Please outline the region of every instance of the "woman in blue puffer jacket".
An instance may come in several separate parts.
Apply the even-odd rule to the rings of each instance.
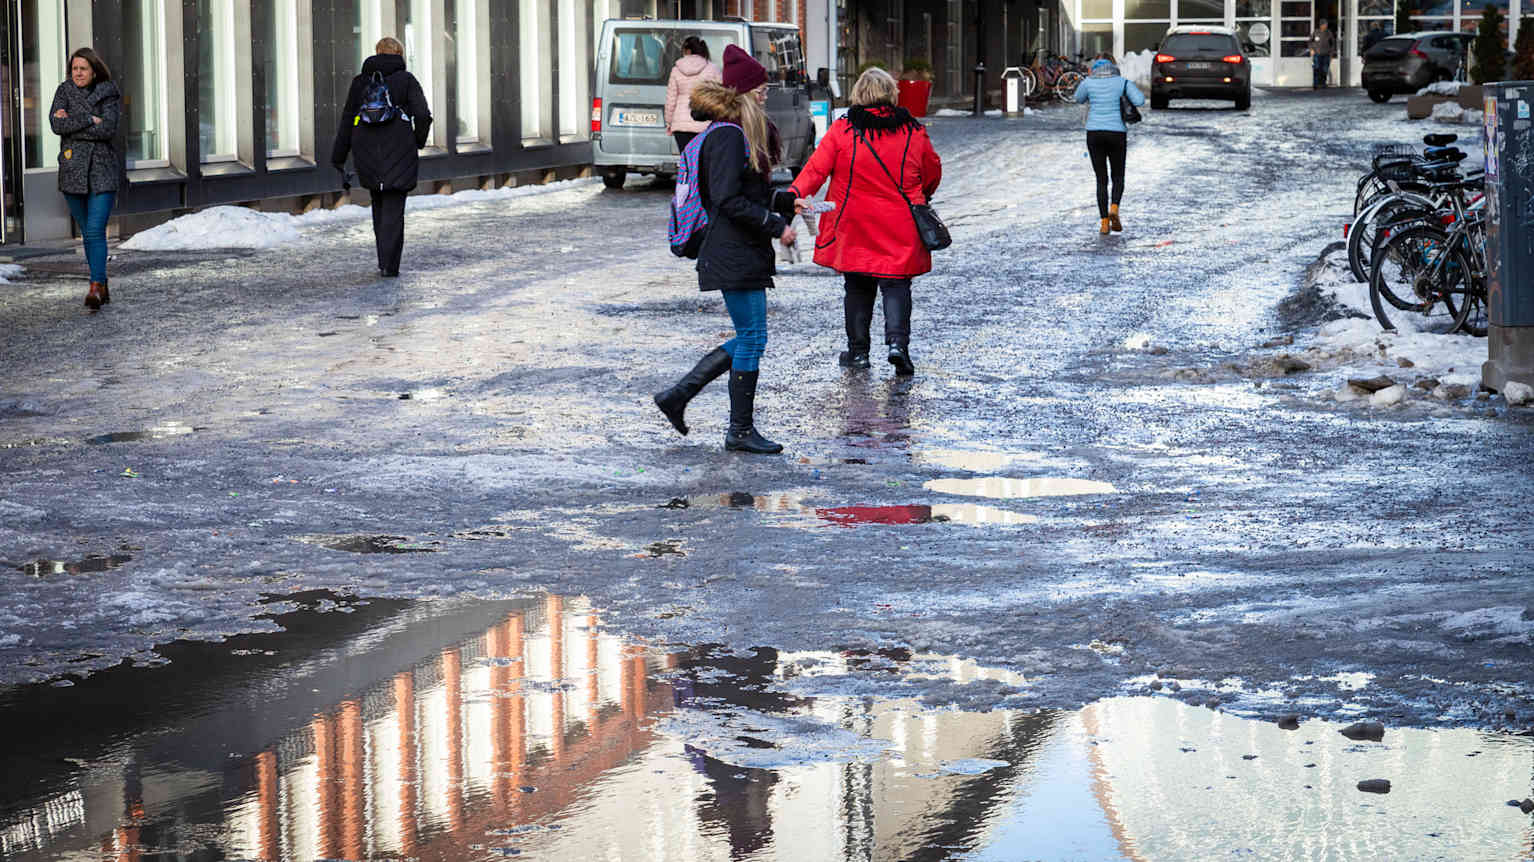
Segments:
[[[1089,75],[1078,87],[1075,93],[1075,102],[1089,105],[1086,123],[1088,152],[1096,175],[1101,234],[1123,230],[1119,215],[1119,204],[1123,195],[1127,144],[1127,128],[1121,116],[1120,99],[1125,96],[1134,106],[1143,106],[1146,98],[1135,85],[1123,78],[1111,54],[1101,53],[1093,62]],[[1112,176],[1111,206],[1108,187],[1110,163]]]

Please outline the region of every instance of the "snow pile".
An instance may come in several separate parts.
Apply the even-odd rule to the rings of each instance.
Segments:
[[[1454,102],[1444,102],[1432,106],[1431,118],[1434,122],[1452,124],[1463,123],[1473,125],[1480,125],[1484,120],[1484,112],[1479,110],[1466,109]]]
[[[185,215],[135,235],[121,245],[122,249],[132,251],[177,251],[211,249],[265,249],[294,243],[301,239],[300,229],[367,219],[370,208],[357,205],[345,205],[330,209],[317,209],[298,215],[261,211],[235,206],[219,206]],[[543,184],[483,190],[471,189],[448,195],[413,195],[407,201],[407,211],[419,211],[553,193],[597,182],[596,177]]]
[[[0,265],[0,284],[7,284],[11,283],[10,279],[14,278],[20,275],[23,270],[21,265],[5,263]]]
[[[268,213],[237,206],[219,206],[182,216],[135,235],[121,245],[122,249],[133,251],[163,251],[211,248],[270,248],[296,242],[300,236],[292,215]]]
[[[1440,81],[1428,85],[1418,90],[1416,95],[1440,95],[1453,97],[1458,95],[1460,89],[1466,85],[1462,82],[1452,81]]]
[[[1151,79],[1154,51],[1149,49],[1125,54],[1120,65],[1120,70],[1123,77],[1134,83],[1144,91],[1148,92]]]
[[[935,112],[934,116],[946,118],[973,117],[973,110],[963,110],[948,108],[943,108]],[[1002,117],[1005,112],[1001,109],[992,109],[984,111],[984,116],[993,118]],[[1037,113],[1032,109],[1024,107],[1023,112],[1025,116]]]

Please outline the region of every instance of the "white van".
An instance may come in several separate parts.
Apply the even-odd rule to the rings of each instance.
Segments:
[[[781,134],[783,150],[779,167],[795,172],[807,161],[816,141],[810,114],[810,83],[806,75],[798,27],[786,24],[750,23],[740,20],[707,21],[610,19],[604,22],[596,60],[596,78],[591,123],[593,161],[608,188],[621,188],[628,173],[674,175],[680,156],[673,137],[666,133],[664,111],[669,76],[676,60],[682,56],[682,41],[695,34],[707,43],[712,61],[720,66],[727,45],[745,47],[768,70],[769,84],[766,110]]]

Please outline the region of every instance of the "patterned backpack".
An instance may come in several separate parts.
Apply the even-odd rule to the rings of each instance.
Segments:
[[[375,71],[365,86],[358,113],[354,119],[354,125],[381,125],[389,123],[403,116],[399,108],[393,104],[392,97],[382,74]]]
[[[699,256],[708,224],[708,214],[701,199],[699,161],[702,144],[709,133],[718,128],[727,126],[745,132],[735,123],[715,122],[689,142],[680,156],[668,230],[668,240],[672,254],[694,260]]]

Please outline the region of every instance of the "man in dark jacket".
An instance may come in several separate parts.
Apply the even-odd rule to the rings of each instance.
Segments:
[[[417,79],[406,70],[402,44],[390,36],[377,41],[376,54],[365,61],[360,74],[352,82],[331,156],[332,164],[344,174],[344,164],[348,154],[352,155],[360,186],[369,190],[380,273],[388,278],[398,276],[403,244],[405,200],[418,181],[418,150],[427,144],[432,118],[422,89]],[[384,83],[397,116],[391,121],[377,124],[362,122],[360,115],[369,85],[376,76]]]

